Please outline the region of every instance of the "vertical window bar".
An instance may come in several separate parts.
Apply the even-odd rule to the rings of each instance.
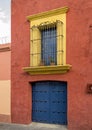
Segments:
[[[63,58],[64,54],[63,41],[63,23],[60,21],[62,29],[61,32],[62,30],[61,34],[62,46],[62,65],[64,64],[64,60],[63,62],[64,58],[63,60],[64,56]]]
[[[53,60],[54,57],[54,46],[53,48],[54,42],[54,36],[53,38],[54,34],[54,27],[53,25],[50,29],[50,33],[52,41],[51,45],[52,43],[51,48],[51,63],[54,59]]]
[[[57,59],[56,52],[57,48],[56,37],[56,25],[54,23],[54,43],[55,41],[54,45],[55,43],[54,54],[55,52],[54,57],[54,61],[56,65],[57,63]]]
[[[45,25],[45,32],[44,30],[45,34],[45,38],[44,36],[45,40],[45,46],[44,47],[45,53],[44,58],[46,66],[47,64],[47,38],[48,32],[47,31],[47,27]]]
[[[53,46],[55,44],[54,37],[54,24],[51,29],[52,30],[51,33],[51,37],[53,40]],[[55,57],[54,56],[54,49],[55,49],[52,45],[51,55],[52,59],[52,63],[53,62]]]
[[[50,59],[51,55],[50,52],[51,54],[50,49],[48,46],[49,53],[48,54],[48,65],[50,65]],[[48,25],[48,39],[51,39],[51,35],[50,32],[51,34],[50,29],[50,25]]]
[[[37,42],[39,40],[37,36],[37,26],[34,26],[34,31],[35,31],[36,37],[34,38],[34,42],[33,43],[34,43],[34,46],[36,46],[37,47]],[[38,48],[36,48],[36,50],[35,49],[33,54],[33,60],[35,60],[36,63],[37,63],[37,59],[39,59],[37,58],[37,50]],[[35,64],[34,61],[33,61],[33,66]],[[36,58],[34,59],[34,58]],[[36,65],[37,65],[37,64]]]
[[[63,43],[60,42],[60,29],[58,29],[58,37],[57,35],[58,41],[58,52],[59,60],[58,64],[60,65],[61,55],[61,47],[60,46],[62,45],[59,45]],[[58,25],[59,27],[57,28],[60,28],[60,21],[58,21]]]
[[[40,59],[38,57],[39,56],[39,41],[40,39],[38,39],[38,37],[37,37],[37,41],[36,41],[37,42],[37,52],[36,52],[37,61],[36,61],[37,62],[37,66],[38,66],[38,59]],[[38,32],[38,28],[36,27],[36,32]],[[37,34],[38,35],[38,34]],[[38,42],[37,41],[38,41]]]
[[[61,37],[60,35],[61,35],[61,30],[59,29],[58,39],[59,38],[59,47],[60,49],[59,49],[59,54],[60,56],[59,57],[60,58],[59,61],[62,60],[61,54],[62,52],[61,52],[61,47],[60,46],[62,46],[62,42],[61,42],[60,37]],[[58,21],[60,27],[60,21]],[[61,45],[60,45],[61,44]],[[60,63],[60,62],[59,63]]]
[[[53,62],[56,62],[56,54],[55,56],[56,51],[55,53],[56,48],[55,35],[55,25],[54,23],[53,32],[53,39],[55,46],[53,49]]]
[[[43,34],[43,30],[41,30],[41,61],[43,61],[43,41],[44,43]]]
[[[45,54],[44,55],[45,65],[47,65],[47,37],[48,33],[47,30],[47,26],[44,27],[45,31],[44,29],[45,35],[44,37],[45,39],[44,52]]]
[[[30,65],[33,66],[33,28],[31,28],[31,53],[30,51],[31,58],[31,60],[30,63],[31,61]]]

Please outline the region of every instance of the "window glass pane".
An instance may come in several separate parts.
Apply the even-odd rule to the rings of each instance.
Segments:
[[[56,27],[48,28],[48,27],[42,30],[41,31],[41,39],[42,37],[41,46],[41,58],[45,63],[45,65],[50,65],[51,62],[55,62],[53,63],[57,64],[57,59],[55,58],[57,58],[56,54],[57,56],[56,52],[57,48],[56,39]]]

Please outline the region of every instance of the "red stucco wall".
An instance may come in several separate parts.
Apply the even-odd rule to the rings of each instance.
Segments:
[[[90,0],[77,0],[79,1],[69,0],[68,1],[60,0],[26,0],[27,1],[21,0],[12,0],[12,75],[11,79],[12,81],[12,122],[20,123],[24,123],[26,124],[31,123],[31,104],[31,86],[29,82],[41,80],[52,80],[67,81],[68,85],[68,129],[71,130],[90,130],[92,127],[92,94],[87,94],[86,92],[86,88],[88,83],[92,83],[92,17],[91,19],[92,13],[92,1]],[[68,6],[69,10],[67,14],[67,54],[66,59],[67,57],[67,63],[72,65],[72,69],[66,74],[62,75],[47,75],[31,76],[25,73],[21,68],[25,67],[29,66],[29,53],[30,41],[29,36],[30,38],[29,29],[29,23],[26,18],[26,16],[50,10],[61,7],[65,7],[63,6]]]

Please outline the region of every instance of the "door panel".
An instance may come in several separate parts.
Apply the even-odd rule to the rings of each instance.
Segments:
[[[33,104],[32,108],[33,112],[32,116],[33,120],[33,121],[40,122],[56,124],[67,124],[67,85],[66,83],[56,82],[40,82],[38,83],[34,83],[33,86],[33,93],[32,95],[33,101],[32,100]]]

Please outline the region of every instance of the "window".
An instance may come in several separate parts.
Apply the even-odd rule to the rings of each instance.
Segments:
[[[57,55],[56,57],[57,53],[57,48],[56,35],[57,37],[56,32],[56,26],[50,27],[47,26],[47,27],[41,30],[41,59],[44,63],[44,65],[50,65],[52,63],[55,65],[57,65]]]
[[[33,16],[28,16],[28,20],[30,21],[30,67],[25,67],[24,70],[30,73],[30,74],[38,72],[40,75],[40,72],[42,72],[51,73],[52,71],[56,73],[63,73],[69,70],[71,66],[71,65],[66,64],[66,13],[68,9],[67,7],[63,7],[65,8],[61,8],[38,14],[32,15]],[[52,68],[51,65],[53,61],[54,66]],[[44,64],[44,68],[43,66]],[[49,71],[50,69],[50,72]],[[56,72],[57,71],[59,72]]]
[[[43,62],[45,66],[48,66],[52,64],[55,65],[64,65],[65,63],[64,59],[65,57],[65,42],[63,41],[65,36],[63,32],[63,22],[59,20],[54,21],[56,22],[47,21],[46,23],[46,21],[43,23],[39,23],[41,24],[36,26],[34,25],[32,26],[31,31],[31,56],[30,54],[31,62],[31,66],[37,66],[42,65],[42,61]],[[64,47],[63,45],[64,43]]]

